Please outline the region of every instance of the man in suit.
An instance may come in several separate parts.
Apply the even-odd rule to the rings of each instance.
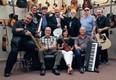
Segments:
[[[49,13],[46,11],[48,11],[48,7],[47,6],[43,6],[41,12],[38,13],[40,14],[38,14],[40,18],[39,17],[39,22],[40,24],[40,20],[42,17],[41,29],[41,33],[42,31],[41,36],[44,36],[44,33],[45,29],[48,25],[48,19]],[[39,26],[39,24],[37,25]]]
[[[11,73],[11,71],[13,67],[13,66],[16,62],[17,60],[17,56],[21,46],[23,46],[26,52],[27,56],[25,56],[25,59],[29,61],[31,57],[35,52],[35,48],[36,48],[35,44],[31,38],[30,36],[33,35],[33,37],[36,33],[36,28],[32,22],[31,23],[32,19],[32,14],[28,13],[25,17],[24,20],[20,20],[16,22],[15,23],[12,30],[13,36],[12,40],[11,41],[11,50],[10,52],[7,60],[5,69],[4,74],[5,77],[9,77]]]
[[[50,28],[51,26],[52,33],[53,35],[53,31],[57,28],[62,28],[63,29],[66,24],[65,19],[66,21],[66,18],[60,14],[60,11],[58,7],[55,7],[54,10],[54,14],[50,14],[49,17],[49,21],[48,21]]]
[[[79,34],[79,30],[81,26],[81,24],[78,18],[76,18],[76,10],[71,10],[70,15],[72,16],[68,18],[68,27],[67,28],[69,32],[69,35],[72,37],[77,37]]]

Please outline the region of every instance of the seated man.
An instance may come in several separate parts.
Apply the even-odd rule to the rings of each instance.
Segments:
[[[32,55],[35,51],[35,47],[36,47],[34,42],[33,41],[30,36],[33,35],[35,35],[36,31],[35,32],[35,27],[31,21],[32,21],[32,16],[29,12],[28,15],[27,13],[24,19],[25,20],[20,20],[16,22],[15,23],[12,29],[13,36],[11,42],[11,50],[10,52],[7,60],[5,69],[4,74],[5,77],[9,77],[11,73],[11,71],[13,67],[14,63],[15,64],[17,60],[18,51],[20,50],[20,46],[23,46],[25,48],[26,52],[27,55],[28,53],[28,55],[25,59],[29,60]]]
[[[93,41],[93,39],[89,36],[86,35],[86,31],[85,27],[81,27],[80,30],[80,34],[76,40],[75,41],[75,51],[76,59],[77,59],[80,70],[80,74],[81,72],[83,75],[84,71],[84,57],[81,56],[81,54],[85,54],[86,52],[87,42],[89,41]],[[99,61],[98,63],[99,59],[99,56],[97,52],[97,54],[95,66],[95,71],[98,72],[99,72],[98,69]]]
[[[39,56],[41,64],[41,68],[40,75],[44,76],[46,72],[45,69],[46,69],[44,59],[45,55],[48,55],[46,54],[51,55],[55,55],[55,61],[52,72],[56,75],[60,75],[60,73],[57,69],[57,68],[60,63],[62,56],[62,54],[60,50],[56,50],[56,38],[54,36],[50,36],[51,34],[51,28],[50,27],[46,27],[45,30],[45,36],[41,37],[40,39],[43,45],[41,50],[39,52]]]

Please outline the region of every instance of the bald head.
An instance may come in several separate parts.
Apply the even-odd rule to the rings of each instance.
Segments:
[[[74,9],[72,9],[70,13],[71,17],[73,18],[76,14],[76,10]]]
[[[54,10],[55,15],[59,16],[60,14],[60,9],[57,7],[55,7]]]
[[[86,33],[86,28],[85,27],[81,27],[80,30],[80,35],[85,35]]]
[[[46,27],[45,30],[45,36],[48,37],[51,35],[51,28],[50,27]]]

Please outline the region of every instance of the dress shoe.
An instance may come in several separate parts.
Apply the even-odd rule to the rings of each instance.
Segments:
[[[57,69],[53,69],[52,72],[53,73],[56,75],[60,75],[60,73]]]
[[[99,73],[99,69],[97,68],[96,67],[94,71],[97,73]]]
[[[41,69],[40,74],[42,76],[44,76],[46,72],[46,70],[45,69]]]
[[[4,77],[10,77],[10,73],[6,73],[5,72]]]
[[[79,72],[82,74],[84,74],[84,68],[80,68]]]

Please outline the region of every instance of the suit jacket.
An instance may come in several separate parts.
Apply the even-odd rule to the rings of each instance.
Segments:
[[[57,25],[58,23],[57,23],[56,17],[55,17],[55,14],[52,14],[52,15],[51,14],[49,15],[49,21],[48,22],[49,27],[51,27],[52,31],[54,31],[57,28]],[[61,19],[61,28],[63,29],[66,24],[66,18],[64,17],[64,19],[63,20]],[[50,16],[51,15],[51,16]]]
[[[69,33],[69,35],[72,37],[77,37],[79,34],[79,30],[81,26],[81,24],[78,18],[74,17],[74,18],[69,17],[71,18],[66,19],[69,21],[67,22],[68,28],[67,26]]]
[[[34,22],[32,22],[26,26],[26,28],[24,28],[24,24],[23,21],[24,20],[20,20],[16,22],[15,23],[12,29],[13,36],[11,42],[11,43],[16,45],[19,46],[19,44],[21,40],[21,39],[25,37],[26,38],[31,39],[31,37],[27,36],[25,36],[25,31],[23,30],[18,32],[16,32],[16,29],[18,28],[22,28],[26,29],[24,30],[29,30],[32,34],[34,36],[35,36],[36,30],[36,28],[34,24],[32,23]]]

